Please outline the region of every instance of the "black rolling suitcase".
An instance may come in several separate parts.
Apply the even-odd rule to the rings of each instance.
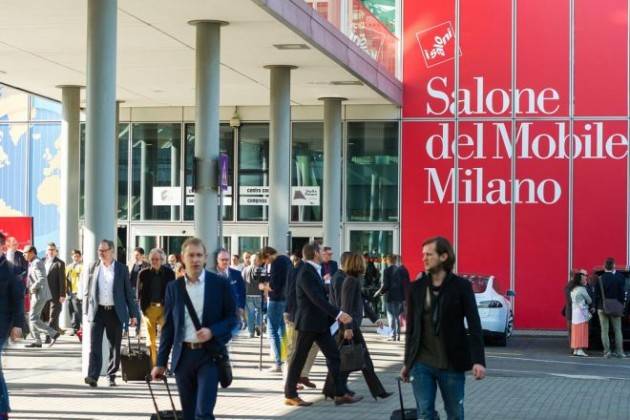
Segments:
[[[155,413],[151,415],[150,420],[184,420],[184,416],[182,411],[176,410],[168,382],[166,377],[162,377],[170,400],[171,406],[171,410],[164,410],[160,411],[158,408],[155,396],[152,389],[151,380],[151,376],[147,375],[145,379],[149,389],[155,410]]]
[[[402,391],[401,386],[401,379],[397,377],[397,382],[399,395],[400,405],[400,409],[394,410],[391,415],[390,420],[417,420],[417,409],[405,409],[404,407]]]
[[[151,361],[149,352],[145,344],[141,342],[140,335],[137,335],[137,343],[132,343],[128,332],[127,335],[127,344],[126,348],[121,349],[121,372],[123,381],[144,381],[147,375],[149,375],[151,371]]]

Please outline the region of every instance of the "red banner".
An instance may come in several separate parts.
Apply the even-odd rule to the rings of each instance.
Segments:
[[[560,313],[564,300],[563,290],[572,267],[591,269],[612,255],[620,266],[627,264],[629,163],[628,90],[628,1],[612,0],[602,4],[585,0],[575,0],[575,20],[571,26],[570,0],[531,0],[520,2],[463,0],[457,12],[452,1],[429,0],[405,3],[404,23],[401,246],[404,262],[416,272],[421,269],[420,245],[427,237],[439,234],[451,238],[457,225],[458,272],[495,275],[503,291],[511,285],[515,288],[514,308],[516,328],[564,328],[565,322]],[[575,104],[573,125],[570,117],[572,95]],[[456,22],[460,22],[460,41],[456,42]],[[575,49],[574,67],[570,62],[572,44]],[[455,74],[459,74],[459,90],[455,92]]]
[[[8,237],[15,237],[18,242],[19,249],[23,249],[27,245],[33,245],[33,217],[0,217],[0,232],[1,232]]]

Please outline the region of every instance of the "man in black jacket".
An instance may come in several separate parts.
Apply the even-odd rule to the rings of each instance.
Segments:
[[[400,316],[403,312],[403,303],[405,295],[401,277],[397,275],[398,269],[398,260],[396,255],[387,255],[386,260],[388,266],[383,273],[383,283],[377,294],[384,295],[385,305],[385,309],[387,314],[388,322],[391,332],[388,341],[400,341],[400,331],[401,325],[400,320]]]
[[[407,382],[413,377],[413,389],[417,404],[419,418],[434,420],[437,414],[435,408],[436,384],[439,385],[447,414],[449,419],[464,419],[464,394],[465,372],[472,369],[473,376],[477,379],[483,379],[485,375],[485,359],[481,324],[473,291],[470,282],[452,273],[455,261],[455,255],[449,242],[444,237],[434,237],[424,241],[422,250],[425,272],[411,287],[408,299],[408,312],[404,364],[400,375]],[[468,335],[464,325],[464,317],[468,325]]]
[[[607,315],[604,311],[603,303],[604,299],[617,299],[623,306],[625,298],[625,279],[623,275],[615,270],[615,260],[610,257],[606,259],[604,267],[605,271],[600,277],[599,283],[595,288],[595,299],[601,330],[601,338],[604,349],[604,357],[609,358],[614,355],[611,352],[609,333],[610,324],[612,324],[615,336],[616,357],[625,358],[626,356],[623,351],[623,338],[621,326],[621,317]],[[602,287],[604,292],[602,297]]]
[[[52,296],[51,300],[47,303],[42,312],[42,319],[48,322],[49,326],[62,334],[65,333],[60,329],[59,320],[63,304],[66,298],[66,289],[65,262],[58,258],[58,251],[55,243],[51,241],[48,245],[46,256],[45,265],[48,284]],[[46,343],[50,342],[50,337],[46,337]]]
[[[340,356],[335,342],[331,334],[330,326],[338,321],[347,324],[353,321],[351,316],[339,310],[339,308],[329,303],[326,297],[323,280],[320,275],[320,259],[319,246],[313,243],[305,245],[302,250],[304,263],[297,273],[296,282],[296,299],[295,328],[297,332],[297,337],[293,357],[289,366],[285,387],[285,404],[295,406],[308,406],[313,404],[299,398],[296,388],[300,374],[313,343],[317,343],[326,358],[327,365],[335,384],[335,405],[358,402],[361,398],[350,394],[345,381],[340,372]]]

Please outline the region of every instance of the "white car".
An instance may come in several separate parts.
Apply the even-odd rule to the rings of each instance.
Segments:
[[[514,291],[508,290],[506,296],[498,292],[494,276],[467,274],[460,274],[461,277],[468,279],[471,283],[474,291],[484,337],[496,340],[498,346],[506,346],[508,338],[512,335],[514,322],[512,304],[509,298],[515,296]]]

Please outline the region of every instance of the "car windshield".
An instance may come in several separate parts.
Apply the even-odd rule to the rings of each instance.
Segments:
[[[488,283],[488,277],[473,276],[468,278],[470,282],[471,282],[474,293],[483,293],[486,291]]]

